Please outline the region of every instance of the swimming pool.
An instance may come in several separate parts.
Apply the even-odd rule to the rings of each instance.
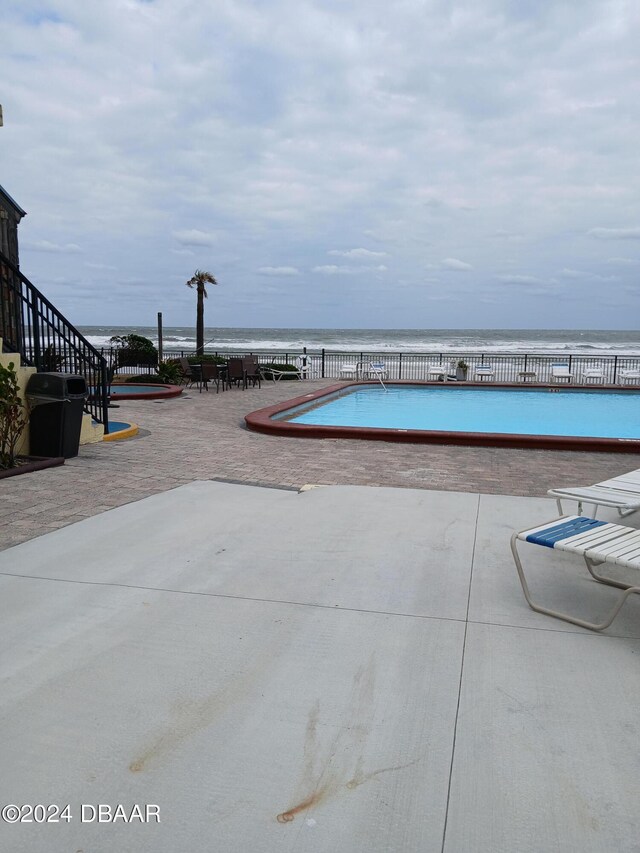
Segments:
[[[386,390],[379,385],[360,385],[330,389],[249,415],[246,420],[249,427],[264,432],[313,437],[345,437],[426,443],[451,443],[501,446],[615,450],[629,452],[640,450],[640,396],[639,392],[548,388],[543,389],[460,387],[436,387],[432,385],[388,384]]]

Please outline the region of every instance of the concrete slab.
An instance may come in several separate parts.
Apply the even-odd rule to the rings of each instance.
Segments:
[[[462,623],[197,595],[4,576],[1,593],[11,620],[3,625],[3,648],[13,650],[3,666],[1,799],[8,803],[70,803],[70,823],[0,825],[0,849],[14,853],[89,850],[96,852],[210,850],[232,853],[241,850],[441,850],[464,632]],[[81,823],[82,805],[158,804],[162,823],[144,825]]]
[[[635,807],[640,778],[636,756],[638,693],[637,601],[631,599],[607,635],[592,634],[530,611],[522,595],[509,549],[510,532],[553,517],[553,503],[544,499],[343,486],[297,492],[211,482],[195,482],[79,522],[0,553],[0,802],[70,805],[70,822],[13,824],[0,821],[0,849],[18,853],[228,851],[402,851],[541,853],[635,851]],[[604,607],[608,590],[580,579],[576,559],[563,572],[551,551],[530,547],[525,554],[537,586],[557,603],[578,610]],[[161,823],[97,822],[92,809],[121,803],[128,815],[135,804],[159,806]]]
[[[302,493],[205,481],[196,482],[85,520],[47,536],[46,549],[36,539],[0,554],[0,569],[41,577],[207,592],[244,597],[459,619],[465,619],[478,496],[451,493],[348,486],[316,489]],[[430,546],[425,550],[425,534]]]
[[[466,641],[464,670],[444,853],[467,851],[478,853],[598,853],[638,850],[637,796],[640,771],[637,760],[640,641],[601,636],[469,624]]]

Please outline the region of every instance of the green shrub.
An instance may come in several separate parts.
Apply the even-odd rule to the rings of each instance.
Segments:
[[[146,337],[135,334],[130,334],[122,336],[112,336],[110,339],[111,344],[116,347],[141,353],[154,354],[157,356],[157,350],[152,341]]]
[[[18,390],[17,375],[12,361],[6,368],[0,364],[0,469],[7,469],[15,467],[17,460],[17,446],[27,421]]]
[[[142,374],[140,375],[128,375],[125,380],[125,384],[131,383],[136,384],[175,384],[164,378],[158,374]]]
[[[226,364],[227,360],[225,357],[209,354],[205,354],[201,355],[192,355],[187,357],[187,361],[191,364],[201,364],[205,363],[210,364]]]
[[[162,381],[172,384],[180,384],[182,376],[182,370],[180,365],[177,361],[169,360],[171,361],[161,362],[158,366],[158,374]]]

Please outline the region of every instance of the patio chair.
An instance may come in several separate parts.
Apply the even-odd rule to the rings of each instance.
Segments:
[[[362,362],[358,362],[354,363],[346,363],[341,365],[339,376],[340,379],[359,379],[362,366]]]
[[[640,369],[624,369],[619,371],[618,376],[618,380],[619,384],[626,384],[627,382],[631,384],[640,384]]]
[[[559,363],[557,364],[552,364],[551,369],[551,382],[565,380],[570,384],[573,380],[573,373],[570,372],[569,365],[565,363]]]
[[[180,384],[187,386],[191,385],[195,380],[194,372],[187,358],[178,358],[178,364],[180,372],[179,380]]]
[[[388,371],[384,362],[369,362],[368,366],[362,371],[363,378],[370,379],[387,380],[389,375]]]
[[[245,380],[247,384],[250,382],[254,388],[256,384],[261,388],[261,379],[262,377],[258,361],[254,356],[248,356],[242,359],[243,365],[245,372]]]
[[[429,365],[427,369],[427,377],[442,381],[446,381],[448,375],[450,371],[450,366],[441,363],[437,365]]]
[[[494,378],[494,371],[492,367],[488,365],[478,365],[475,369],[474,375],[476,379],[484,380],[485,378],[492,381]]]
[[[528,604],[535,611],[596,631],[604,630],[612,623],[625,601],[631,594],[640,593],[640,585],[626,583],[596,572],[596,567],[605,564],[631,569],[640,570],[640,530],[579,516],[565,516],[545,524],[512,534],[511,548],[519,578]],[[589,572],[596,581],[624,591],[605,620],[598,623],[586,621],[568,614],[538,605],[532,599],[517,547],[519,542],[526,542],[582,556]]]
[[[563,513],[562,500],[573,500],[577,502],[579,515],[582,515],[583,504],[593,505],[592,517],[595,518],[598,506],[602,506],[616,509],[622,518],[640,509],[640,468],[590,486],[567,487],[548,490],[547,495],[555,497],[559,513]]]
[[[605,379],[605,375],[602,368],[585,368],[582,373],[582,381],[586,384],[592,382],[596,384],[599,383],[603,383]]]
[[[202,385],[208,392],[208,383],[211,382],[215,384],[216,388],[216,392],[218,394],[221,380],[220,372],[217,365],[212,363],[203,363],[201,369],[200,394],[202,390]]]
[[[230,388],[232,383],[239,387],[241,383],[244,391],[247,387],[246,375],[242,358],[231,358],[227,360],[227,370],[226,385]]]

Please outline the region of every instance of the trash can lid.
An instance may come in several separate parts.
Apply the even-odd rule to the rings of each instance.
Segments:
[[[25,394],[61,400],[71,397],[84,397],[87,393],[87,386],[84,377],[76,375],[47,372],[33,374],[28,381]]]

